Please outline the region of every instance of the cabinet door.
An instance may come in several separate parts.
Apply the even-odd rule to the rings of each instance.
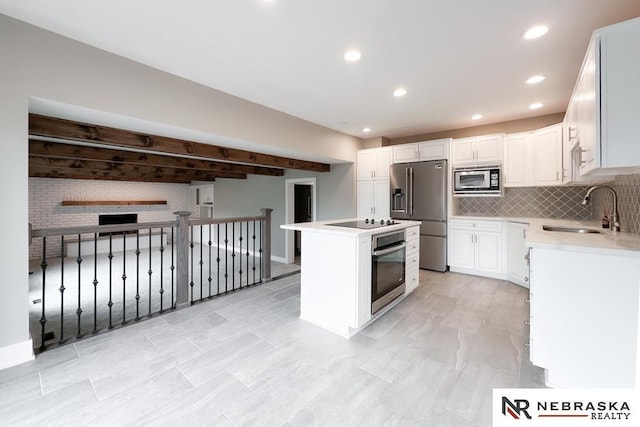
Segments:
[[[558,185],[562,183],[562,125],[554,125],[538,130],[534,133],[533,146],[534,150],[534,154],[533,158],[535,183],[536,186],[545,186]]]
[[[474,253],[475,245],[474,243],[475,239],[474,231],[451,229],[449,235],[449,262],[450,266],[461,268],[472,269],[475,267],[475,257]]]
[[[577,136],[581,154],[580,165],[580,173],[584,174],[599,166],[599,146],[599,140],[596,135],[599,129],[597,110],[599,106],[599,67],[598,63],[599,55],[599,38],[595,36],[590,43],[576,87],[577,91],[575,98],[577,101]]]
[[[502,273],[502,258],[503,254],[502,249],[502,234],[500,233],[475,231],[475,266],[476,270],[497,273]]]
[[[357,156],[357,163],[356,167],[357,171],[357,180],[370,179],[374,179],[374,172],[376,159],[374,150],[364,150],[362,151],[358,151]]]
[[[439,140],[419,143],[418,145],[419,161],[434,160],[441,160],[449,158],[449,138],[444,140]]]
[[[418,160],[418,144],[401,144],[403,145],[393,146],[393,164],[402,163],[406,163],[416,161]]]
[[[503,135],[495,135],[493,136],[481,137],[477,139],[476,146],[476,161],[481,162],[502,162],[503,158]]]
[[[528,255],[528,248],[525,241],[525,235],[528,225],[517,223],[507,223],[506,228],[506,269],[509,280],[524,287],[529,287],[529,266],[526,258]]]
[[[475,146],[473,138],[468,138],[464,139],[458,139],[452,141],[452,164],[470,163],[475,160]]]
[[[375,218],[380,219],[386,219],[390,218],[390,182],[387,178],[382,180],[377,180],[373,181],[373,213]]]
[[[375,149],[375,161],[374,178],[389,178],[389,167],[391,164],[391,147],[384,147],[386,148]]]
[[[374,199],[374,181],[357,181],[357,217],[362,219],[363,218],[368,218],[373,215]]]
[[[532,181],[532,158],[530,153],[532,145],[532,135],[528,133],[509,134],[504,141],[504,170],[505,174],[504,183],[504,187],[517,187],[530,186]]]

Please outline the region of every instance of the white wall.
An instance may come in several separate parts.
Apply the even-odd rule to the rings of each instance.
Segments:
[[[271,229],[272,245],[272,256],[285,258],[285,231],[279,228],[285,221],[285,179],[316,177],[317,193],[317,212],[318,220],[355,217],[355,165],[350,164],[335,164],[331,166],[331,173],[316,173],[293,170],[287,170],[283,177],[250,176],[246,181],[226,179],[220,179],[215,182],[214,205],[215,218],[219,218],[239,216],[251,216],[260,215],[260,208],[273,208]]]
[[[6,242],[0,249],[0,270],[4,276],[0,283],[0,338],[0,358],[27,359],[22,350],[28,341],[28,199],[28,100],[33,97],[196,131],[223,136],[264,146],[266,151],[295,151],[305,158],[322,157],[352,162],[361,143],[358,139],[193,83],[0,15],[0,94],[0,145],[2,152],[0,159],[0,199],[5,205],[5,216],[0,224],[0,234]],[[10,354],[18,345],[20,354]]]

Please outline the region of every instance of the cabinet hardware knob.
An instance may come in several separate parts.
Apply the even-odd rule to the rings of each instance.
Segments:
[[[529,279],[526,275],[524,278],[525,283],[526,282],[530,281],[529,280]]]
[[[526,320],[524,322],[525,327],[526,326],[530,326],[530,321]]]
[[[531,347],[530,346],[530,344],[531,343],[528,342],[524,343],[524,347],[527,348]]]
[[[524,259],[528,261],[529,261],[530,258],[529,253],[527,253],[524,255]]]
[[[524,299],[524,303],[526,304],[529,304],[530,303],[530,299],[531,298],[527,297]]]

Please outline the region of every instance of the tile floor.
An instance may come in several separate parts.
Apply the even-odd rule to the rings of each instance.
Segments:
[[[0,371],[0,425],[128,426],[132,425],[291,426],[491,426],[491,387],[543,387],[543,372],[529,363],[524,344],[528,332],[524,326],[528,308],[523,302],[528,290],[503,281],[451,273],[442,274],[421,270],[418,290],[349,341],[299,319],[299,278],[297,274],[42,353],[32,362]]]

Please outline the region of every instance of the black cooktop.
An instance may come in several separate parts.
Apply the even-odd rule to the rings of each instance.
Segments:
[[[349,228],[366,229],[372,229],[384,227],[391,225],[399,224],[394,220],[382,220],[366,219],[364,220],[351,221],[336,223],[328,224],[326,225],[332,226],[336,226]]]

